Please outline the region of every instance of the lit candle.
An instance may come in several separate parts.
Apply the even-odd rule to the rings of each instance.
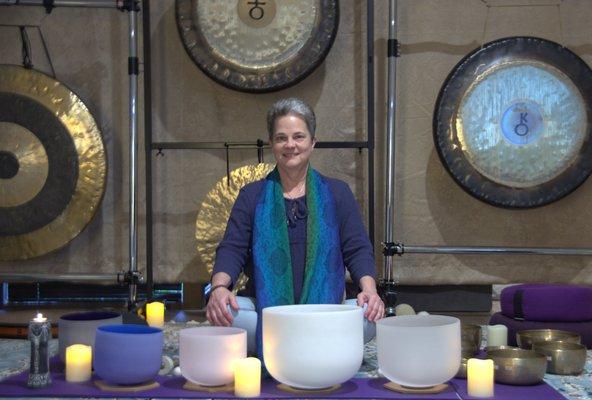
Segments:
[[[497,325],[489,325],[487,328],[487,347],[502,346],[507,346],[508,328],[504,325],[499,324]]]
[[[37,313],[36,317],[32,319],[34,320],[33,321],[38,323],[42,323],[47,321],[47,318],[42,315],[44,314],[40,313]]]
[[[260,395],[261,377],[261,363],[259,359],[252,357],[247,357],[249,358],[240,359],[235,362],[234,375],[234,384],[235,396],[240,397],[257,397]]]
[[[483,360],[472,358],[467,361],[467,377],[468,395],[475,397],[493,397],[494,393],[494,363],[492,359]]]
[[[164,327],[164,304],[160,302],[153,302],[146,304],[146,319],[149,326],[156,327]]]
[[[90,380],[92,373],[92,347],[80,344],[75,344],[66,348],[65,358],[66,364],[66,382],[82,382]]]

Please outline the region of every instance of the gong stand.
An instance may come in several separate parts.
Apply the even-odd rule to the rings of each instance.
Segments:
[[[10,0],[0,5],[15,5],[44,6],[48,14],[56,7],[116,8],[121,11],[127,11],[129,19],[129,44],[128,73],[130,77],[129,92],[130,172],[130,180],[129,201],[130,205],[129,250],[129,270],[115,275],[78,275],[72,274],[55,276],[44,274],[0,274],[3,280],[12,280],[34,279],[41,280],[99,280],[116,278],[118,283],[129,285],[129,293],[126,307],[131,310],[139,306],[137,298],[138,286],[144,280],[137,267],[137,229],[138,156],[138,75],[139,71],[137,14],[140,10],[139,5],[139,0]],[[144,40],[149,35],[144,34]],[[147,275],[152,275],[150,270]],[[148,291],[151,295],[151,287]]]
[[[395,62],[398,55],[398,43],[396,37],[396,0],[390,0],[389,17],[388,64],[388,103],[387,126],[387,161],[386,170],[387,178],[385,232],[385,240],[383,244],[384,264],[383,277],[379,285],[379,291],[385,303],[387,315],[394,315],[394,306],[396,302],[396,283],[393,273],[393,257],[397,255],[401,256],[406,253],[419,254],[489,254],[542,255],[592,256],[592,248],[510,247],[482,246],[410,246],[393,242],[395,156],[394,147],[395,121]]]
[[[383,267],[383,278],[379,284],[379,292],[385,304],[385,310],[386,316],[394,316],[397,297],[396,292],[396,283],[393,278],[393,256],[397,254],[395,245],[393,241],[394,209],[394,184],[395,172],[394,168],[395,148],[395,112],[396,90],[396,59],[399,55],[398,46],[398,42],[396,38],[396,17],[397,5],[396,0],[390,0],[389,5],[389,22],[388,51],[388,68],[387,133],[386,193],[385,192],[386,203],[385,210],[386,214],[385,223],[385,239],[383,243],[384,266]]]

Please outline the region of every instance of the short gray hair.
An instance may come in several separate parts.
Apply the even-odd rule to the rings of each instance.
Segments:
[[[315,138],[316,122],[316,117],[310,106],[303,101],[297,98],[286,98],[278,101],[271,106],[267,113],[267,127],[270,141],[272,140],[274,132],[275,124],[278,118],[289,115],[294,115],[303,119],[313,139]]]

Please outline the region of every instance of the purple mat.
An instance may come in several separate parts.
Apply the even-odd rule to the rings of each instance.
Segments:
[[[565,397],[549,385],[543,382],[543,383],[531,386],[516,386],[499,384],[495,384],[494,391],[494,395],[493,399],[498,400],[565,400]],[[460,379],[454,379],[450,382],[454,385],[457,392],[461,399],[478,399],[467,394],[467,381]]]
[[[489,325],[500,324],[505,325],[508,329],[508,345],[517,346],[516,337],[516,333],[521,330],[542,329],[555,329],[580,333],[582,340],[582,344],[586,345],[587,349],[592,349],[592,321],[578,322],[551,322],[523,321],[515,320],[506,316],[501,313],[495,313],[490,319]]]
[[[165,398],[234,398],[233,393],[212,393],[189,391],[182,389],[186,379],[179,377],[158,377],[157,381],[161,384],[159,388],[140,392],[104,392],[97,388],[92,382],[78,383],[66,383],[63,372],[52,372],[53,383],[50,387],[37,389],[30,389],[26,386],[28,371],[11,377],[0,382],[0,396],[7,397],[91,397],[100,398],[104,397]],[[382,385],[387,382],[385,378],[369,379],[353,379],[343,384],[340,389],[330,394],[297,394],[287,393],[277,389],[277,382],[269,378],[262,381],[262,388],[261,399],[284,398],[339,398],[360,399],[364,398],[383,399],[451,400],[470,399],[466,393],[466,381],[454,379],[448,390],[438,394],[428,395],[419,395],[401,394],[385,389]],[[496,385],[495,399],[503,400],[508,399],[564,399],[564,397],[545,383],[536,386],[520,387],[501,385]],[[51,371],[63,371],[63,364],[55,356],[51,361]]]

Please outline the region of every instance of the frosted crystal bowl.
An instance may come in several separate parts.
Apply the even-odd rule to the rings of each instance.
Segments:
[[[296,388],[309,389],[320,389],[343,383],[353,377],[358,371],[363,359],[363,308],[352,305],[333,305],[327,304],[315,305],[311,304],[270,307],[263,309],[262,320],[263,355],[266,368],[273,378],[282,383]]]
[[[179,357],[181,374],[189,381],[199,385],[208,386],[217,386],[231,383],[234,379],[234,364],[236,360],[247,357],[247,333],[245,329],[230,327],[197,327],[180,330]]]
[[[58,332],[59,354],[62,361],[65,362],[65,356],[66,348],[73,344],[82,344],[90,346],[94,348],[95,337],[97,328],[104,325],[115,325],[122,324],[122,316],[120,313],[108,311],[92,311],[90,312],[81,312],[65,314],[60,317],[58,321]]]
[[[377,355],[380,372],[387,378],[393,382],[404,386],[420,388],[433,386],[446,382],[455,376],[459,369],[461,361],[461,332],[459,319],[454,317],[435,315],[411,315],[385,318],[377,321]]]

